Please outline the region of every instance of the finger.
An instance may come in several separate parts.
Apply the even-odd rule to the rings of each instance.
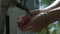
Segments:
[[[22,21],[21,20],[17,20],[17,24],[20,25]]]
[[[23,29],[24,31],[32,29],[32,26],[30,26],[28,27]]]
[[[21,17],[19,17],[18,20],[23,20],[23,18]]]
[[[23,25],[29,21],[30,19],[29,20],[28,16],[24,16],[26,17],[19,17],[17,21],[18,26],[19,25]]]
[[[24,19],[20,17],[17,22],[24,23]]]

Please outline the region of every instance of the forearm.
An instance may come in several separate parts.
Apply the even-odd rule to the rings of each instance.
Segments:
[[[47,25],[48,25],[58,20],[60,20],[60,7],[53,9],[46,13],[48,14],[46,14],[47,20]]]
[[[56,21],[60,19],[60,6],[59,8],[53,9],[47,12],[43,12],[39,14],[32,18],[32,19],[29,24],[27,24],[24,28],[34,24],[40,23],[40,26],[44,27],[43,28],[50,24],[50,23],[54,23],[52,22]]]
[[[44,10],[50,10],[55,8],[60,7],[60,0],[57,0],[55,1],[49,6],[43,9]]]

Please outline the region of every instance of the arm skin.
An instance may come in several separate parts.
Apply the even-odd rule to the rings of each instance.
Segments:
[[[30,22],[23,27],[21,28],[24,30],[30,30],[34,32],[39,32],[46,27],[48,27],[46,26],[54,22],[55,21],[60,20],[60,7],[53,9],[48,12],[43,12],[39,14],[38,14],[30,20]],[[57,12],[56,13],[56,11],[57,11]],[[46,13],[47,13],[47,14],[46,15]]]
[[[21,24],[19,24],[19,23],[22,23],[22,21],[24,21],[28,19],[29,20],[27,16],[23,18],[22,18],[23,20],[20,19],[21,17],[18,19],[19,22],[18,22],[19,25],[18,26],[21,30],[30,30],[35,32],[38,32],[41,31],[43,28],[45,28],[46,26],[52,22],[45,24],[46,23],[45,20],[47,20],[45,19],[45,16],[43,16],[42,17],[41,16],[39,17],[39,15],[41,15],[41,14],[37,13],[36,16],[35,13],[33,12],[32,15],[33,15],[33,13],[34,13],[35,16],[33,16],[33,18],[30,17],[30,19],[31,21],[27,21],[28,24],[25,24],[25,25],[21,26]],[[51,20],[56,20],[52,18],[52,16],[54,17],[53,15],[54,15],[54,13],[53,13],[54,11],[52,12],[51,13],[49,12],[48,11],[52,10],[53,9],[60,7],[60,1],[56,1],[49,6],[47,7],[42,10],[43,11],[43,13],[46,12],[47,9],[47,13],[44,13],[47,14],[48,16],[47,16],[48,18],[52,18]],[[39,21],[42,19],[43,21],[42,22]],[[37,12],[38,10],[33,10]],[[56,14],[55,14],[55,17],[56,17]],[[57,11],[59,11],[60,9],[58,10]],[[59,12],[58,15],[60,14]],[[50,20],[47,21],[49,22]],[[40,9],[39,11],[41,11]],[[26,23],[25,21],[24,23]],[[51,17],[48,17],[51,16]],[[56,2],[56,4],[55,3]],[[56,13],[56,11],[55,12]],[[52,13],[52,15],[51,14]],[[24,19],[25,18],[25,20]],[[40,12],[41,13],[41,12]],[[47,13],[48,13],[48,14]],[[50,14],[49,14],[50,13]],[[32,24],[32,25],[31,25]],[[41,24],[41,25],[40,24]],[[43,25],[42,25],[43,24]],[[33,27],[32,27],[33,26]]]
[[[41,10],[50,10],[55,8],[60,7],[60,0],[57,0],[55,1],[49,6]]]

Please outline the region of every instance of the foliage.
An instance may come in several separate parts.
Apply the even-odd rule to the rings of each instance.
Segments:
[[[51,4],[54,0],[42,0],[42,4],[47,4],[47,5]]]

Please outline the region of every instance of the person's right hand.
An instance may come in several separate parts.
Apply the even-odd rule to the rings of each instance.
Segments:
[[[24,30],[23,28],[28,22],[29,24],[29,22],[31,19],[32,18],[36,16],[36,15],[40,13],[40,10],[34,10],[31,12],[31,16],[27,15],[23,16],[20,16],[17,21],[18,26],[20,30]]]

